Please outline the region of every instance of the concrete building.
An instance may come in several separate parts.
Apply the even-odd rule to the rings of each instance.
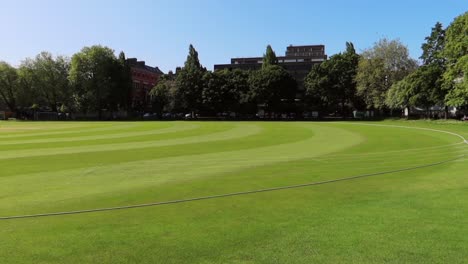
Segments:
[[[151,106],[149,94],[150,90],[156,85],[160,77],[164,73],[157,67],[153,67],[146,65],[144,61],[139,61],[135,58],[129,58],[127,61],[131,68],[132,85],[131,100],[131,105],[133,109],[139,109],[142,111],[148,110]]]
[[[290,73],[298,83],[299,89],[303,89],[304,85],[304,79],[310,71],[313,66],[326,60],[327,56],[325,53],[325,45],[317,45],[295,46],[291,45],[286,49],[285,56],[278,56],[278,64]],[[249,58],[232,58],[230,64],[222,64],[214,65],[214,70],[231,69],[256,70],[261,69],[263,57],[251,57]]]

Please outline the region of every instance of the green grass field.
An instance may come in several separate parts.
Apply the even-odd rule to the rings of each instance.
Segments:
[[[316,182],[414,167],[452,160],[441,165],[307,187],[134,209],[36,218],[0,220],[0,263],[322,263],[468,263],[468,158],[463,157],[468,147],[458,135],[468,138],[468,125],[459,123],[385,121],[364,123],[350,122],[125,122],[0,122],[0,217],[79,210],[168,201]]]

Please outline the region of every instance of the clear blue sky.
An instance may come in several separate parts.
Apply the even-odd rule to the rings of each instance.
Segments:
[[[325,44],[328,56],[343,50],[346,41],[352,41],[358,51],[368,48],[381,37],[398,38],[409,47],[411,56],[420,57],[420,45],[438,20],[446,26],[457,16],[468,10],[468,0],[395,0],[391,1],[363,0],[281,1],[245,0],[169,0],[165,1],[147,0],[76,0],[72,1],[62,0],[0,0],[0,59],[17,66],[25,57],[32,57],[44,50],[57,54],[70,56],[86,45],[101,44],[111,47],[117,52],[124,50],[127,56],[145,60],[148,64],[158,66],[165,72],[183,64],[188,51],[188,46],[191,42],[199,52],[201,63],[210,70],[214,64],[229,63],[231,57],[255,56],[262,55],[267,44],[271,44],[278,55],[282,55],[289,44]]]

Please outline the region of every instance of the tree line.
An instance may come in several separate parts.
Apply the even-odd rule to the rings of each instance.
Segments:
[[[0,102],[11,111],[17,113],[22,117],[30,117],[31,111],[42,110],[67,113],[72,112],[79,112],[83,113],[92,112],[101,114],[103,110],[116,111],[129,109],[131,86],[130,68],[127,63],[123,51],[117,58],[112,49],[98,45],[84,48],[79,52],[73,55],[71,59],[63,56],[55,57],[47,52],[42,52],[34,58],[24,60],[17,69],[4,62],[0,62]]]
[[[212,116],[221,113],[235,113],[243,115],[255,114],[261,108],[267,111],[279,113],[286,111],[285,106],[295,99],[297,87],[296,81],[290,76],[286,70],[277,65],[277,60],[274,51],[268,46],[261,69],[254,71],[245,71],[238,69],[231,70],[227,69],[213,72],[207,70],[200,64],[197,51],[190,44],[188,57],[183,67],[178,71],[176,75],[170,74],[163,76],[154,89],[150,93],[155,111],[159,113],[168,112],[178,112],[201,113]]]
[[[176,72],[163,75],[149,94],[151,99],[151,113],[187,113],[209,115],[232,113],[249,117],[262,110],[266,113],[293,113],[297,115],[310,111],[347,117],[355,110],[371,110],[384,115],[399,113],[401,109],[414,107],[423,108],[428,112],[432,106],[443,107],[446,113],[449,106],[466,109],[468,102],[468,12],[457,17],[446,29],[439,22],[434,26],[422,45],[422,55],[419,62],[411,58],[406,46],[398,40],[383,38],[361,53],[357,53],[352,42],[346,43],[345,50],[314,66],[305,79],[303,89],[299,89],[297,82],[279,63],[275,53],[269,45],[265,52],[261,69],[252,71],[232,70],[209,71],[201,65],[196,49],[191,44],[185,65]],[[132,82],[130,68],[122,51],[117,57],[111,48],[100,46],[84,47],[70,58],[59,56],[55,57],[47,52],[42,52],[34,58],[25,60],[16,68],[4,62],[0,62],[0,107],[25,115],[40,108],[55,112],[72,113],[98,113],[100,118],[103,111],[124,111],[131,112],[142,111],[131,106]]]
[[[393,110],[416,107],[425,109],[428,113],[431,107],[436,106],[445,108],[445,116],[449,106],[466,110],[468,102],[468,11],[456,18],[445,30],[441,23],[436,23],[422,45],[421,65],[409,56],[408,49],[398,40],[381,39],[370,48],[357,55],[352,44],[348,42],[345,52],[333,56],[327,61],[312,69],[306,80],[307,93],[316,105],[328,110],[345,112],[348,105],[352,109],[369,109],[388,114]]]
[[[344,51],[334,55],[322,63],[314,66],[304,81],[304,90],[299,90],[296,81],[280,66],[272,48],[268,46],[263,59],[262,69],[253,71],[225,70],[210,72],[200,65],[197,52],[192,46],[184,66],[177,75],[167,75],[151,92],[155,108],[159,112],[171,112],[184,111],[209,113],[232,112],[247,114],[252,114],[261,109],[271,113],[301,113],[309,111],[315,111],[324,115],[332,114],[344,117],[351,116],[354,110],[364,111],[369,110],[381,115],[401,114],[401,110],[408,108],[418,108],[426,110],[426,115],[430,116],[430,108],[436,106],[442,108],[447,116],[449,106],[464,110],[468,104],[468,12],[456,18],[447,28],[443,28],[442,24],[436,23],[422,45],[422,54],[419,61],[411,58],[407,47],[397,39],[392,40],[385,38],[379,40],[371,47],[358,54],[352,42],[348,42]]]

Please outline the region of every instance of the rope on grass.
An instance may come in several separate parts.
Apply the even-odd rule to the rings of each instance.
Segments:
[[[81,210],[49,213],[35,214],[10,216],[0,217],[0,220],[8,220],[30,218],[34,218],[67,215],[72,215],[97,212],[112,211],[128,209],[147,207],[175,204],[197,201],[245,195],[291,189],[301,188],[311,186],[321,185],[344,181],[352,180],[369,177],[401,172],[414,170],[436,166],[459,160],[467,156],[465,154],[457,157],[450,159],[434,163],[399,169],[353,176],[335,179],[309,183],[294,185],[269,188],[247,191],[222,194],[175,200],[159,202],[140,204],[124,206],[101,208]]]

